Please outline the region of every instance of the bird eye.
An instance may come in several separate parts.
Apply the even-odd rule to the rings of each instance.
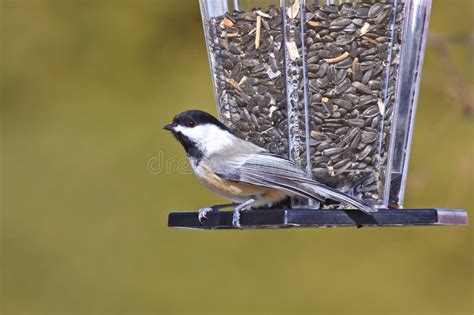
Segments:
[[[189,127],[194,127],[195,126],[195,122],[192,120],[191,119],[188,123]]]

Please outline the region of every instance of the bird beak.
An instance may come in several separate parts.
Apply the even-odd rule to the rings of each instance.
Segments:
[[[174,127],[174,125],[172,124],[168,124],[166,125],[162,128],[168,131],[173,131]]]

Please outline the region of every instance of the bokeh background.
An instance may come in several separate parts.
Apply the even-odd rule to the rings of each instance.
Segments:
[[[0,0],[1,82],[1,315],[57,315],[242,314],[473,314],[473,227],[341,229],[201,232],[166,228],[168,211],[195,209],[222,201],[198,184],[192,175],[177,171],[184,155],[180,146],[160,128],[179,111],[195,107],[216,113],[197,0]],[[434,1],[430,32],[415,131],[406,198],[406,207],[438,207],[474,209],[473,32],[473,0]],[[159,164],[160,160],[168,161],[168,169]]]

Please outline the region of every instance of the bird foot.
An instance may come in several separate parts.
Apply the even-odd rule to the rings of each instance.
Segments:
[[[215,205],[210,207],[202,208],[198,211],[198,219],[201,224],[203,224],[203,220],[206,219],[207,219],[207,214],[210,212],[216,211],[216,212],[220,210],[220,209],[227,208],[235,206],[235,204],[224,204],[220,205]]]
[[[233,216],[232,224],[235,228],[239,228],[241,227],[240,220],[240,211],[234,211]]]
[[[251,199],[235,207],[234,210],[232,224],[234,228],[241,228],[240,219],[240,212],[243,211],[251,209],[251,205],[255,202],[255,199]]]
[[[198,219],[201,224],[203,224],[203,219],[207,219],[207,214],[210,212],[215,211],[212,207],[208,207],[206,208],[201,208],[199,211],[198,215]]]

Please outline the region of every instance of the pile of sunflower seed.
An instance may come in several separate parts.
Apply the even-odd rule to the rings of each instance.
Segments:
[[[312,142],[311,151],[311,163],[315,178],[329,185],[342,189],[350,189],[352,194],[367,201],[375,203],[383,197],[385,181],[385,170],[388,157],[398,65],[403,14],[403,5],[395,6],[383,3],[346,3],[341,5],[309,5],[305,15],[306,29],[305,38],[307,50],[306,65],[309,83],[310,105],[309,113]]]
[[[220,110],[219,116],[222,121],[235,130],[239,136],[284,157],[288,155],[288,125],[285,86],[283,17],[280,9],[272,5],[265,12],[256,9],[248,12],[231,11],[224,15],[213,18],[206,23],[208,45],[210,52],[217,98]]]
[[[318,5],[319,1],[314,4],[307,4],[304,11],[295,10],[290,13],[273,6],[264,11],[256,9],[245,12],[236,11],[212,18],[205,25],[214,79],[220,119],[237,132],[239,136],[269,150],[274,153],[294,158],[305,168],[308,164],[316,179],[330,186],[346,191],[370,204],[377,204],[383,197],[390,138],[404,5],[394,5],[387,3],[346,3],[339,5]],[[296,72],[305,73],[307,80],[302,80],[289,87],[289,66],[299,67]],[[292,42],[288,42],[288,28],[285,22],[293,24]],[[304,26],[300,22],[300,14],[304,14]],[[288,103],[294,95],[295,102]]]

